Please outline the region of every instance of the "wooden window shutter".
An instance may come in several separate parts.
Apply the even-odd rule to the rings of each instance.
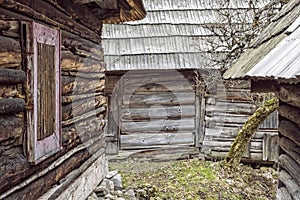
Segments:
[[[27,50],[28,52],[32,51],[32,55],[28,54],[27,74],[28,78],[29,99],[28,101],[32,103],[31,109],[28,109],[27,113],[28,129],[27,127],[28,159],[31,163],[37,163],[52,155],[61,149],[61,80],[60,73],[61,75],[60,59],[61,55],[60,50],[61,48],[60,31],[34,22],[26,23],[27,34]]]

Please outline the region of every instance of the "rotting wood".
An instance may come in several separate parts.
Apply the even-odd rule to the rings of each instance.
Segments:
[[[25,103],[24,99],[16,98],[4,98],[0,99],[0,114],[10,114],[17,113],[21,112],[25,110]]]
[[[19,85],[0,85],[0,97],[3,98],[16,98],[16,97],[20,98],[24,98],[24,96],[20,93],[23,91],[20,91]]]
[[[300,106],[300,94],[299,85],[282,85],[279,90],[278,95],[281,101],[282,101],[291,105],[295,106],[299,108]]]
[[[294,179],[297,183],[299,186],[300,182],[300,165],[295,162],[291,157],[286,154],[281,154],[278,159],[279,162],[279,166],[289,172],[289,173]]]
[[[5,69],[0,69],[0,84],[15,84],[24,83],[26,80],[26,76],[25,72],[21,70]]]
[[[282,135],[290,139],[294,142],[299,146],[300,146],[300,136],[299,131],[300,133],[300,128],[298,126],[291,122],[286,120],[281,120],[279,124],[278,130],[281,134]]]
[[[0,68],[7,68],[20,69],[21,67],[21,55],[20,53],[10,52],[0,52]]]

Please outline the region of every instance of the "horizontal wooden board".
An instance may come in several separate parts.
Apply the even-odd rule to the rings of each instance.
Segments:
[[[203,142],[203,146],[208,146],[212,148],[215,147],[231,147],[231,146],[233,142],[227,141],[212,141],[204,140]],[[253,149],[262,149],[262,142],[251,142],[250,148],[251,147]]]
[[[249,114],[250,115],[255,111],[256,107],[254,104],[246,103],[239,103],[225,102],[221,102],[217,101],[214,105],[209,105],[209,103],[206,107],[206,111],[211,111],[229,113],[245,114]]]
[[[184,119],[172,120],[154,120],[142,122],[127,122],[123,121],[121,125],[121,131],[124,132],[145,131],[143,132],[151,131],[149,132],[167,131],[194,130],[195,126],[193,118],[182,118]]]
[[[182,92],[184,93],[153,93],[149,94],[125,95],[123,97],[123,105],[137,106],[154,105],[181,105],[194,104],[195,102],[195,95],[192,93],[186,93]]]
[[[122,109],[121,113],[121,117],[122,119],[128,121],[126,120],[151,119],[167,119],[182,118],[189,117],[193,118],[195,115],[195,107],[194,105],[170,106],[162,106],[158,105],[158,106],[154,105],[154,106],[147,107],[133,108],[129,108],[129,107]]]
[[[194,134],[191,132],[179,132],[177,133],[154,133],[150,134],[150,133],[147,134],[139,133],[127,135],[121,135],[121,139],[120,144],[121,144],[121,148],[126,147],[135,148],[136,146],[145,148],[149,148],[152,145],[175,145],[179,144],[188,145],[193,145],[194,143]]]

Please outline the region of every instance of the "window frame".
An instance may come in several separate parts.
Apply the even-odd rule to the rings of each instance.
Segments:
[[[61,35],[60,30],[56,29],[34,22],[26,22],[26,48],[28,53],[27,60],[27,82],[28,86],[27,103],[29,105],[27,111],[27,150],[28,162],[31,163],[36,164],[44,160],[62,149],[62,139],[61,116],[61,53]],[[55,99],[55,128],[52,134],[40,140],[38,140],[38,77],[38,43],[54,46],[55,50],[54,58],[55,62]]]

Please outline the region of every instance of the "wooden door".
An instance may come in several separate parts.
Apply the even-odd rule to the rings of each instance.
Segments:
[[[122,101],[120,111],[120,145],[121,149],[142,149],[166,147],[191,146],[195,146],[195,92],[193,88],[193,82],[187,77],[176,71],[141,71],[128,73],[123,76],[123,90]]]

